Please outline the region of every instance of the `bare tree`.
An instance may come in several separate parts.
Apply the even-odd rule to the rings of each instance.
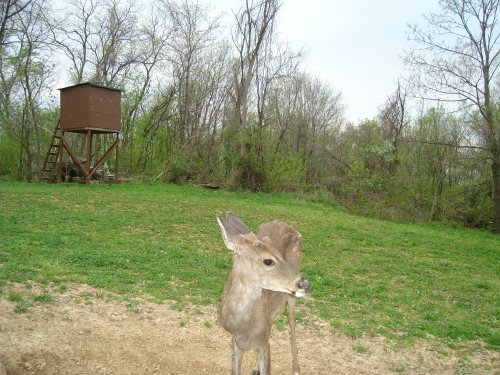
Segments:
[[[331,151],[333,139],[338,132],[343,119],[343,106],[341,102],[341,95],[324,82],[303,73],[296,72],[288,77],[284,77],[278,81],[269,90],[267,107],[265,111],[268,118],[272,140],[272,150],[268,150],[268,170],[276,163],[279,163],[281,158],[292,153],[301,164],[300,168],[304,173],[304,182],[314,183],[322,179],[331,173],[330,160],[334,157]]]
[[[266,43],[266,44],[257,60],[256,69],[252,93],[255,98],[254,104],[252,106],[256,112],[256,119],[249,124],[247,134],[252,140],[252,168],[261,171],[261,173],[251,173],[252,181],[248,181],[253,189],[261,189],[263,185],[268,185],[268,178],[265,176],[269,169],[265,167],[269,162],[265,155],[269,152],[266,148],[269,143],[269,135],[277,125],[267,120],[268,106],[273,105],[270,101],[272,96],[271,92],[281,86],[283,82],[292,77],[298,75],[297,70],[302,58],[302,51],[297,52],[293,51],[286,44],[272,43]]]
[[[391,143],[392,151],[392,157],[389,163],[389,172],[391,175],[395,173],[399,163],[398,156],[398,150],[401,138],[404,130],[409,124],[409,119],[406,111],[408,95],[406,89],[402,87],[401,83],[398,80],[397,88],[395,92],[389,97],[379,112],[379,118],[384,138]]]
[[[12,27],[13,21],[16,16],[25,11],[28,6],[32,0],[4,0],[0,2],[0,56],[2,53],[2,48],[7,42],[7,33]]]
[[[489,153],[491,165],[493,184],[493,231],[500,234],[500,127],[494,117],[494,99],[492,95],[492,86],[498,76],[498,69],[500,65],[500,30],[498,22],[498,14],[499,0],[440,0],[442,14],[430,14],[425,17],[427,24],[426,30],[416,25],[410,28],[410,38],[417,46],[406,54],[405,61],[419,74],[415,77],[422,96],[443,101],[457,101],[470,106],[479,112],[483,122],[479,127],[479,135],[482,139],[482,145]]]
[[[63,16],[50,21],[52,37],[52,42],[70,61],[70,72],[73,83],[79,83],[89,80],[113,86],[124,86],[132,72],[134,67],[138,65],[144,50],[139,44],[140,36],[140,30],[137,18],[137,10],[131,2],[115,0],[72,0],[63,11]]]
[[[141,27],[138,46],[139,52],[137,59],[137,71],[131,83],[127,89],[127,93],[122,104],[124,111],[124,115],[122,123],[123,139],[124,146],[133,142],[133,128],[141,112],[143,113],[147,111],[145,103],[146,96],[150,93],[155,70],[166,59],[165,52],[169,37],[166,29],[162,25],[160,13],[153,9],[151,16],[147,23]],[[131,160],[131,165],[133,164],[133,160]],[[131,143],[130,147],[134,146]]]
[[[240,134],[240,156],[241,160],[238,170],[236,171],[238,183],[243,187],[247,187],[247,182],[251,180],[251,168],[249,158],[249,143],[246,138],[246,134],[248,121],[249,99],[251,87],[254,77],[258,58],[264,48],[266,43],[270,43],[273,34],[276,17],[278,11],[281,6],[281,1],[277,0],[246,0],[244,5],[236,15],[236,28],[232,38],[238,54],[238,58],[234,67],[233,76],[234,92],[233,97],[235,108],[235,122],[238,126]]]
[[[341,95],[320,79],[303,75],[300,84],[300,93],[298,103],[298,117],[294,131],[296,152],[304,155],[306,168],[306,178],[308,183],[312,183],[321,179],[321,175],[325,173],[324,169],[325,165],[322,161],[323,153],[325,149],[328,145],[323,143],[328,139],[330,135],[339,131],[343,118],[343,106],[341,100]]]
[[[0,81],[1,85],[0,96],[0,102],[2,110],[2,114],[7,117],[10,111],[10,105],[12,92],[15,85],[18,81],[18,68],[12,65],[20,64],[19,59],[12,59],[11,57],[20,51],[19,47],[21,39],[20,37],[21,33],[18,27],[20,18],[24,13],[28,11],[28,7],[33,0],[6,0],[0,2]]]
[[[49,59],[48,47],[45,38],[47,32],[44,16],[49,12],[47,0],[33,0],[26,3],[17,11],[10,13],[9,23],[10,25],[9,32],[4,34],[4,43],[0,48],[2,52],[0,62],[1,101],[2,105],[0,112],[0,133],[6,133],[19,144],[18,167],[18,177],[28,180],[32,178],[41,154],[42,139],[41,106],[51,74],[51,65]],[[13,5],[20,7],[20,2]]]
[[[89,70],[90,48],[93,40],[96,36],[97,31],[94,24],[95,19],[98,13],[103,11],[102,4],[95,0],[72,0],[69,5],[65,10],[62,18],[57,18],[52,22],[48,22],[51,26],[52,40],[53,44],[70,60],[70,72],[73,83],[77,84],[89,79],[90,74]]]
[[[116,0],[112,0],[106,7],[106,11],[98,16],[96,34],[94,42],[90,46],[92,57],[91,62],[94,70],[94,74],[92,80],[112,86],[124,86],[133,68],[139,60],[140,50],[138,43],[139,36],[136,10],[132,2],[121,3]]]
[[[150,138],[149,132],[169,134],[164,138],[169,142],[163,145],[163,150],[167,156],[163,162],[163,170],[158,176],[170,181],[184,181],[198,175],[192,171],[202,161],[209,171],[216,134],[220,121],[226,88],[228,65],[228,50],[227,43],[221,43],[219,17],[213,15],[210,8],[197,1],[185,0],[181,1],[163,0],[158,5],[158,12],[165,23],[165,28],[168,39],[164,49],[165,63],[158,72],[162,86],[167,82],[167,94],[160,96],[152,109],[151,123],[145,127],[145,135],[148,140],[148,147],[156,148],[155,141]],[[141,156],[141,160],[147,159]]]
[[[206,93],[202,91],[203,79],[199,74],[205,70],[211,48],[216,46],[217,32],[220,26],[218,17],[211,17],[208,7],[196,2],[184,0],[180,2],[169,0],[163,0],[162,4],[169,24],[168,26],[171,37],[169,44],[169,58],[173,71],[172,77],[177,88],[178,100],[177,106],[178,112],[178,133],[180,147],[189,150],[195,148],[199,133],[201,109],[198,103]]]
[[[257,100],[257,112],[258,118],[257,122],[259,127],[264,127],[265,110],[267,103],[270,90],[275,86],[279,85],[279,81],[298,75],[298,69],[303,57],[303,51],[294,52],[286,44],[279,44],[276,45],[268,43],[263,51],[262,55],[258,60],[256,72],[256,85],[255,89]]]

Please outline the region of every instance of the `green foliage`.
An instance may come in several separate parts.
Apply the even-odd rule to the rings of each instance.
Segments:
[[[306,168],[303,157],[302,157],[291,152],[286,153],[284,152],[269,158],[266,164],[268,167],[264,169],[266,176],[266,191],[301,192],[306,190]]]
[[[231,254],[223,245],[215,217],[231,210],[239,214],[250,227],[255,229],[260,223],[277,218],[287,221],[302,233],[304,248],[302,272],[312,285],[310,296],[301,302],[311,314],[317,315],[352,337],[373,333],[402,339],[433,336],[453,342],[481,340],[498,349],[498,333],[500,245],[499,237],[483,231],[456,229],[434,225],[412,225],[353,216],[326,201],[294,195],[216,191],[190,186],[160,185],[100,185],[96,186],[27,184],[0,182],[0,262],[1,266],[0,283],[5,288],[12,282],[54,283],[54,290],[69,283],[83,283],[133,297],[147,294],[160,300],[174,299],[181,310],[185,303],[218,304],[226,278],[231,268]],[[19,312],[26,311],[33,302],[24,296],[7,296],[18,306]],[[51,296],[35,297],[49,301]]]
[[[413,125],[407,127],[404,136],[399,141],[397,148],[385,138],[377,122],[369,121],[347,128],[338,142],[337,148],[349,149],[345,156],[339,155],[343,160],[348,160],[348,168],[343,174],[334,191],[336,196],[349,211],[373,217],[421,222],[426,221],[440,221],[455,225],[484,228],[489,226],[492,219],[492,203],[491,169],[488,163],[488,155],[483,151],[457,146],[466,143],[466,119],[448,114],[441,108],[431,108]]]
[[[164,168],[161,177],[161,181],[168,183],[186,183],[198,180],[202,172],[204,164],[200,158],[196,156],[191,156],[176,149],[172,150],[168,159],[163,168]]]
[[[1,136],[0,132],[0,178],[10,178],[15,179],[17,175],[18,167],[18,156],[19,152],[18,148],[18,143],[11,139],[6,136]]]

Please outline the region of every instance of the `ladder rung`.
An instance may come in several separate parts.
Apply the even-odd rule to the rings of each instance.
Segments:
[[[49,155],[58,155],[58,153],[50,152],[49,151]]]
[[[57,139],[61,139],[63,137],[54,135],[53,138]]]

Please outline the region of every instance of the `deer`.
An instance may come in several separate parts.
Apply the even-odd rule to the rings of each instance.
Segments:
[[[301,261],[302,245],[301,235],[293,228],[284,222],[277,220],[260,225],[255,235],[233,212],[227,212],[225,220],[217,217],[225,246],[233,252],[233,266],[224,288],[221,306],[221,326],[232,335],[232,375],[240,375],[244,352],[253,349],[258,351],[257,363],[250,375],[271,375],[271,360],[269,339],[273,321],[286,303],[290,336],[293,375],[300,375],[296,337],[295,307],[296,299],[304,296],[309,291],[310,283],[300,275],[299,270]]]

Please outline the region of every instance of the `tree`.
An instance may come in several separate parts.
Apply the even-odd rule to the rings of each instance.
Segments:
[[[295,52],[289,49],[287,45],[275,43],[266,43],[257,61],[253,88],[252,92],[255,97],[253,109],[253,120],[248,125],[247,135],[251,138],[250,160],[251,168],[251,172],[249,176],[253,181],[247,181],[247,186],[251,186],[255,190],[264,188],[264,186],[269,187],[276,178],[276,174],[272,172],[271,165],[277,162],[273,156],[267,159],[265,155],[273,151],[265,149],[270,146],[269,137],[271,130],[279,125],[270,121],[272,117],[267,118],[270,111],[280,110],[276,108],[269,108],[274,105],[272,95],[273,90],[280,91],[287,80],[298,75],[297,69],[302,58],[302,52]],[[285,163],[286,158],[280,158],[281,163]]]
[[[62,18],[55,18],[53,22],[49,22],[52,35],[52,42],[56,48],[63,52],[66,57],[70,60],[70,66],[69,68],[72,82],[76,84],[82,83],[85,80],[89,79],[90,73],[87,71],[90,57],[90,47],[92,40],[96,36],[96,32],[93,21],[99,11],[104,11],[99,6],[100,4],[94,0],[73,0],[69,4],[64,13]]]
[[[210,60],[209,51],[216,46],[217,33],[220,28],[218,18],[212,18],[209,13],[208,8],[196,2],[183,1],[179,3],[171,0],[163,0],[164,12],[169,24],[169,30],[171,37],[169,44],[169,59],[172,66],[172,76],[177,92],[178,130],[179,146],[190,152],[196,144],[200,133],[200,122],[202,118],[200,102],[209,93],[203,90],[203,82],[206,72],[207,64]]]
[[[122,124],[123,142],[123,146],[133,148],[134,128],[141,113],[146,112],[145,105],[146,98],[151,92],[151,87],[154,74],[158,65],[165,61],[165,51],[169,38],[167,30],[162,26],[161,15],[157,7],[152,13],[148,23],[144,24],[140,29],[139,44],[139,53],[137,59],[137,71],[130,83],[124,96],[122,104],[123,112]],[[134,160],[130,160],[131,166]],[[134,154],[130,151],[130,155]]]
[[[166,156],[161,163],[163,170],[157,177],[165,180],[178,182],[193,178],[199,178],[203,173],[201,166],[209,170],[211,161],[216,129],[221,116],[221,108],[225,95],[228,72],[228,51],[227,44],[221,45],[219,18],[211,14],[209,7],[197,1],[184,1],[163,0],[157,4],[157,12],[164,22],[164,26],[168,39],[165,44],[165,63],[159,74],[161,84],[168,83],[163,95],[158,97],[150,111],[144,131],[144,136],[147,140],[144,150],[151,148],[160,141],[161,134],[165,134],[163,149]],[[145,168],[146,154],[142,151],[141,159]]]
[[[423,144],[425,156],[428,164],[429,173],[432,180],[432,202],[429,211],[429,221],[433,221],[437,219],[439,215],[441,207],[441,199],[443,192],[446,177],[451,174],[453,165],[457,157],[458,151],[458,147],[462,141],[461,127],[459,121],[454,116],[445,114],[443,108],[432,108],[418,120],[418,128],[417,132],[418,142]]]
[[[500,30],[498,19],[499,0],[440,0],[442,14],[431,14],[426,16],[427,29],[416,26],[410,27],[410,38],[417,46],[406,54],[405,61],[417,74],[414,78],[422,97],[449,102],[459,102],[466,108],[472,108],[481,114],[481,122],[477,129],[481,144],[478,146],[488,151],[491,166],[493,187],[493,223],[492,230],[496,233],[500,233],[500,125],[494,116],[494,108],[493,85],[498,78],[498,69],[500,65]]]
[[[408,115],[406,110],[408,93],[398,80],[397,89],[387,100],[379,112],[379,119],[384,138],[390,142],[393,156],[389,162],[389,173],[392,175],[396,173],[396,170],[399,163],[398,156],[398,149],[404,129],[408,126],[409,122]]]
[[[121,87],[125,86],[134,67],[140,64],[141,59],[144,55],[144,50],[139,43],[141,37],[137,17],[137,12],[131,1],[107,0],[100,1],[92,0],[72,0],[64,11],[63,16],[50,21],[52,36],[52,42],[70,61],[70,72],[72,81],[76,84],[89,80],[116,87]]]
[[[124,87],[130,76],[131,71],[138,62],[141,52],[138,43],[139,38],[137,16],[137,11],[131,1],[126,1],[121,3],[117,0],[112,0],[107,5],[103,14],[99,14],[97,20],[97,28],[96,37],[90,48],[92,56],[91,62],[93,66],[94,73],[91,80],[104,83],[106,85],[118,87]]]
[[[0,51],[7,42],[8,36],[8,31],[12,29],[13,20],[28,7],[32,0],[3,0],[0,4]]]
[[[289,74],[276,81],[269,89],[265,115],[268,130],[265,132],[268,146],[265,171],[269,178],[268,184],[272,186],[274,180],[281,177],[282,182],[284,177],[290,178],[290,182],[294,179],[310,187],[327,185],[327,180],[335,173],[332,167],[332,155],[331,148],[335,141],[341,126],[343,115],[343,108],[341,100],[341,95],[324,82],[309,75],[292,70]],[[286,163],[290,164],[290,168],[284,168]],[[289,176],[280,175],[280,170]],[[279,168],[277,172],[274,167]]]
[[[237,183],[244,187],[251,187],[246,183],[252,180],[252,170],[249,159],[250,145],[247,139],[248,112],[251,86],[255,75],[258,57],[265,48],[265,43],[270,43],[274,28],[277,13],[282,4],[279,0],[245,0],[245,4],[236,16],[236,28],[232,38],[238,55],[233,74],[233,92],[235,123],[239,127],[240,147],[240,163],[236,175]]]
[[[45,15],[50,12],[48,1],[44,0],[21,1],[2,4],[3,19],[2,24],[7,28],[2,31],[0,50],[0,99],[1,103],[0,116],[0,135],[16,141],[19,150],[18,157],[17,176],[22,179],[31,180],[40,160],[42,141],[42,130],[45,126],[42,122],[41,109],[44,96],[46,92],[51,73],[50,55],[45,37],[47,33]]]

